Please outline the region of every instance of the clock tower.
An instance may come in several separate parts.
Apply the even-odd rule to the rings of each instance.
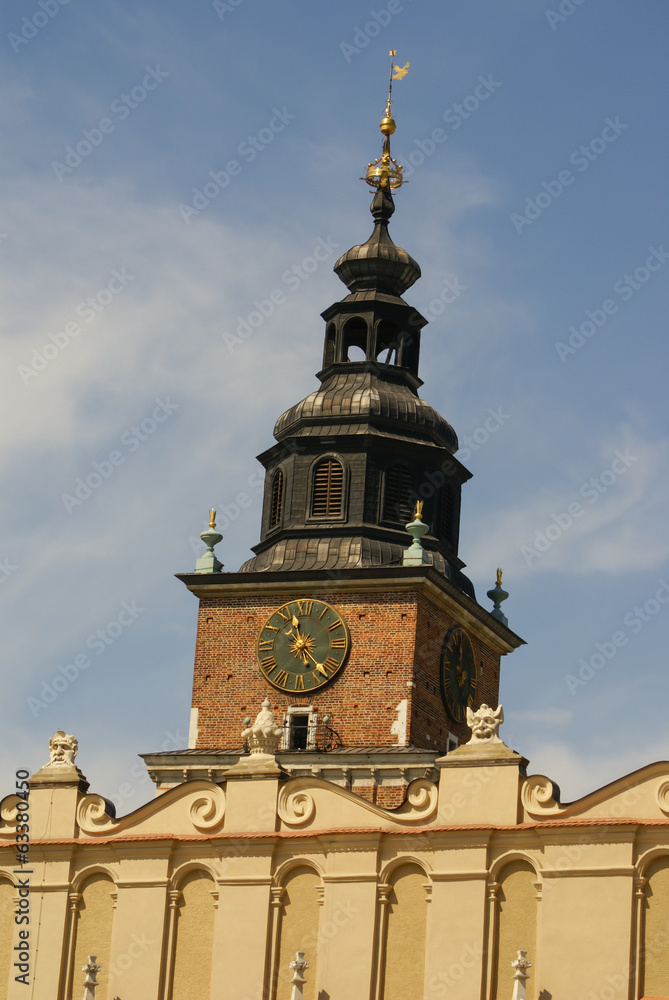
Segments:
[[[284,734],[279,761],[291,773],[318,772],[384,805],[399,804],[408,781],[468,736],[466,706],[498,705],[500,657],[521,644],[499,609],[487,611],[477,601],[458,552],[461,488],[471,475],[457,458],[458,440],[452,426],[419,396],[421,333],[427,322],[403,297],[421,274],[417,262],[390,238],[389,223],[395,209],[393,191],[402,185],[402,170],[390,156],[390,137],[395,129],[389,98],[382,125],[382,156],[368,167],[366,180],[374,192],[371,207],[374,228],[368,239],[342,255],[333,267],[348,293],[326,309],[323,357],[318,388],[279,417],[274,428],[275,443],[258,457],[266,472],[260,540],[238,572],[224,572],[212,549],[221,536],[212,528],[202,536],[210,548],[195,572],[178,577],[200,601],[189,749],[178,754],[146,756],[155,780],[164,787],[187,776],[218,775],[242,754],[240,731],[267,697]]]

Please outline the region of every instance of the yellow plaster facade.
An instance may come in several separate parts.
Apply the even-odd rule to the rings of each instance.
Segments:
[[[28,865],[17,867],[15,845],[18,799],[10,795],[1,804],[0,868],[0,997],[40,1000],[76,1000],[83,995],[81,967],[91,953],[102,967],[95,1000],[229,1000],[289,1000],[291,963],[298,949],[306,953],[304,1000],[508,1000],[513,990],[511,961],[522,947],[532,962],[526,994],[534,1000],[669,997],[669,763],[653,764],[574,803],[562,805],[549,778],[525,775],[525,760],[501,743],[484,746],[463,746],[435,762],[434,775],[412,782],[404,806],[389,812],[321,778],[288,778],[270,757],[246,759],[244,768],[231,768],[221,782],[190,780],[165,792],[130,815],[114,818],[73,765],[47,766],[32,778],[29,809],[32,835]],[[17,981],[8,945],[17,945],[19,927],[7,919],[8,906],[19,908],[21,880],[30,882],[30,989]]]

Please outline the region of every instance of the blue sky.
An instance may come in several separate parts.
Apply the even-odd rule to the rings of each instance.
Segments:
[[[405,296],[431,320],[422,340],[422,395],[455,426],[472,479],[463,492],[461,552],[483,605],[497,566],[503,566],[509,622],[528,644],[503,661],[504,738],[573,798],[651,760],[669,758],[666,720],[669,574],[666,302],[669,273],[666,185],[667,6],[659,0],[633,6],[620,0],[570,2],[393,0],[383,3],[236,0],[210,3],[7,0],[2,24],[0,232],[3,309],[0,608],[3,624],[2,783],[9,793],[16,767],[37,768],[48,759],[48,739],[58,727],[78,735],[79,763],[94,787],[126,811],[152,795],[135,754],[186,744],[197,602],[172,575],[192,569],[209,506],[218,507],[225,567],[236,570],[258,538],[261,493],[255,455],[270,445],[276,416],[315,387],[324,330],[319,313],[342,294],[331,267],[339,253],[369,236],[369,193],[359,178],[378,151],[390,47],[411,71],[395,88],[393,154],[406,164],[410,182],[397,194],[392,237],[419,261],[424,276]],[[235,340],[240,323],[278,289],[284,298],[251,336]],[[328,258],[307,275],[300,263],[325,244]],[[57,699],[39,705],[59,675]],[[89,497],[76,485],[94,473]]]

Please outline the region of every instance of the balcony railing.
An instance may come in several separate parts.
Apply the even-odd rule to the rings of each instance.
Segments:
[[[321,722],[314,723],[305,716],[290,716],[283,724],[284,735],[281,744],[282,749],[294,751],[328,752],[343,746],[341,738],[337,732],[328,724]],[[308,724],[300,724],[303,718]]]

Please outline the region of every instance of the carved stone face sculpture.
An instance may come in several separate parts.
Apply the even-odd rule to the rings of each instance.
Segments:
[[[59,729],[49,741],[50,759],[49,766],[74,766],[74,759],[78,750],[78,742],[74,736],[67,734],[63,731]]]
[[[467,723],[473,733],[469,744],[479,744],[483,742],[502,742],[499,736],[499,727],[504,722],[503,709],[501,705],[495,710],[483,703],[475,713],[467,706]]]

